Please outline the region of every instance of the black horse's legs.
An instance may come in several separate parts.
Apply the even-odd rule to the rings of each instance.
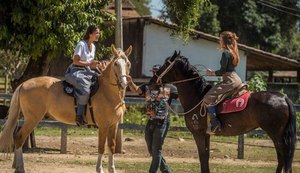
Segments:
[[[193,133],[194,140],[196,141],[197,149],[198,149],[198,153],[200,161],[201,173],[210,173],[209,166],[209,159],[210,141],[210,136],[205,133],[207,132],[203,131],[203,133]]]
[[[277,142],[273,141],[275,145],[277,156],[278,164],[276,169],[276,173],[281,173],[283,168],[284,163],[284,159],[282,145],[281,146],[280,142]]]

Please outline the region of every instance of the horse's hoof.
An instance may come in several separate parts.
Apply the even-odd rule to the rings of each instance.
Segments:
[[[104,173],[103,168],[96,168],[96,172],[99,173]]]
[[[17,170],[17,169],[13,172],[16,173],[25,173],[25,171],[26,170],[22,169]]]
[[[116,172],[115,168],[109,168],[108,171],[110,173],[116,173]]]

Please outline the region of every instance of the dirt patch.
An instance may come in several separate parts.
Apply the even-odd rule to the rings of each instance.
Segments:
[[[63,173],[67,172],[74,173],[86,173],[95,172],[95,166],[97,158],[97,137],[68,137],[68,150],[67,154],[60,154],[60,137],[56,137],[36,136],[37,148],[31,149],[24,154],[26,173],[32,173],[36,172],[43,173]],[[165,143],[163,152],[166,158],[169,163],[199,163],[196,146],[193,140],[182,140],[171,138],[167,138]],[[116,160],[116,164],[120,161],[124,161],[136,163],[137,162],[150,162],[150,158],[146,146],[144,139],[140,138],[141,139],[134,139],[130,141],[125,141],[123,144],[123,148],[126,154],[118,154],[115,156]],[[221,148],[232,147],[234,151],[236,148],[236,144],[227,144],[221,143],[221,144],[212,142],[211,152],[213,157],[211,158],[210,163],[214,163],[238,165],[249,165],[256,167],[270,165],[276,165],[276,161],[260,161],[238,160],[232,157],[226,157],[225,153],[220,152]],[[9,173],[14,171],[11,168],[13,154],[8,158],[4,158],[2,154],[0,158],[0,173]],[[300,162],[299,157],[297,158],[294,164],[299,168]],[[107,153],[103,161],[107,163]],[[126,172],[124,170],[116,170],[120,173]]]

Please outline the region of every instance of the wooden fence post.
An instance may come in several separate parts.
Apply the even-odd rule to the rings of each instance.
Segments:
[[[244,133],[243,135],[239,135],[238,138],[238,154],[237,158],[240,159],[244,159]]]
[[[61,127],[61,149],[60,153],[62,154],[66,154],[67,152],[67,133],[68,127],[64,125],[64,126]]]

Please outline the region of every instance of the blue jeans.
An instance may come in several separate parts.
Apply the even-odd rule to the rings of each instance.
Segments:
[[[164,119],[166,120],[160,120],[156,119],[152,120],[148,120],[147,124],[145,128],[145,138],[147,145],[148,150],[152,158],[151,167],[150,165],[149,173],[156,173],[159,168],[162,173],[170,173],[171,171],[162,155],[162,147],[170,125],[170,122],[168,118]]]

